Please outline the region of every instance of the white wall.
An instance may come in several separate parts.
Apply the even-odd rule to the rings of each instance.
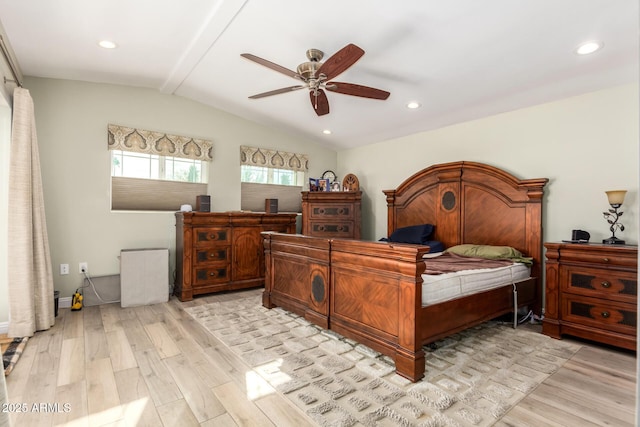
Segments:
[[[311,176],[319,176],[325,169],[335,169],[337,154],[312,142],[261,126],[224,112],[180,97],[161,94],[154,90],[130,87],[51,79],[26,78],[24,83],[34,100],[43,181],[45,204],[55,288],[61,291],[61,297],[70,297],[75,289],[82,285],[82,275],[78,273],[78,262],[88,262],[90,275],[96,276],[120,273],[118,256],[122,248],[169,247],[171,251],[171,272],[175,264],[175,218],[173,212],[157,213],[110,212],[110,159],[107,147],[107,123],[113,123],[133,127],[213,140],[214,154],[209,180],[212,211],[240,210],[240,145],[251,145],[309,154]],[[59,276],[60,263],[70,263],[70,275]],[[0,305],[0,323],[7,320],[7,308]],[[0,256],[7,246],[0,244]],[[0,302],[4,300],[0,286]]]
[[[592,243],[611,236],[602,213],[609,207],[604,191],[618,189],[629,190],[621,210],[625,213],[621,219],[627,230],[615,235],[632,244],[638,243],[638,195],[639,131],[638,84],[631,84],[532,107],[350,150],[338,152],[338,174],[355,173],[363,190],[363,235],[365,239],[376,240],[386,236],[386,201],[382,190],[395,188],[412,174],[432,164],[462,160],[482,162],[502,168],[522,179],[549,177],[544,200],[544,241],[557,241],[570,238],[572,228],[590,231]]]

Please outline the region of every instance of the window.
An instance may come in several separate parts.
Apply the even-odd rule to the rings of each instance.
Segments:
[[[204,162],[199,160],[124,151],[120,150],[111,150],[112,161],[111,166],[111,177],[118,177],[143,178],[184,182],[201,183],[206,183],[208,179],[208,162]]]
[[[113,210],[159,210],[178,211],[183,203],[195,206],[197,196],[207,194],[208,170],[209,163],[212,159],[212,145],[208,141],[119,126],[109,124],[108,129],[108,143],[110,151],[111,189],[111,206]]]
[[[274,184],[292,186],[302,186],[304,182],[304,172],[285,169],[281,169],[255,166],[245,165],[241,165],[241,182],[257,183],[264,184]]]
[[[265,199],[278,199],[278,210],[285,212],[301,212],[301,197],[300,193],[305,182],[308,165],[308,158],[305,154],[292,153],[275,150],[245,146],[241,146],[241,210],[261,211],[265,210]]]

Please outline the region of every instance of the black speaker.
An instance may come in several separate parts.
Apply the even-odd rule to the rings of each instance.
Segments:
[[[265,212],[273,214],[278,213],[278,199],[265,199]]]
[[[209,212],[211,211],[210,206],[210,196],[208,195],[200,195],[196,197],[196,211],[201,212]]]

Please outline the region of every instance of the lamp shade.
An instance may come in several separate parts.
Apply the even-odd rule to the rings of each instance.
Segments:
[[[607,196],[608,198],[609,204],[614,205],[622,205],[627,191],[625,190],[614,190],[612,191],[606,191]]]

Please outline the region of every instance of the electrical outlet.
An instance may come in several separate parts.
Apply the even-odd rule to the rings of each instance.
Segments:
[[[79,263],[79,274],[88,273],[88,263],[86,262],[83,262]]]
[[[69,273],[69,264],[60,264],[60,275],[68,275]]]

